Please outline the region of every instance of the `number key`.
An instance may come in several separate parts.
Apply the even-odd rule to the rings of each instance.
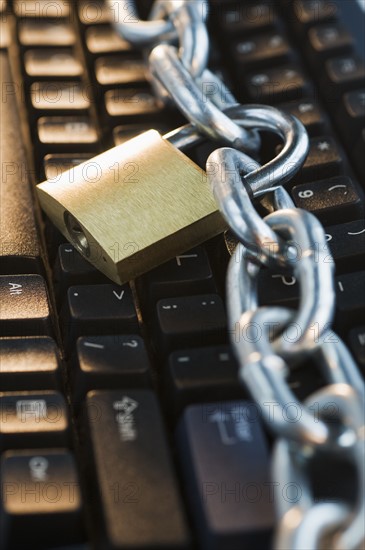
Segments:
[[[361,218],[363,211],[363,204],[357,188],[350,178],[343,176],[339,176],[330,179],[318,181],[312,183],[295,186],[292,190],[292,196],[297,207],[306,209],[312,212],[325,224],[335,223],[339,218],[344,221],[350,221],[354,219]]]

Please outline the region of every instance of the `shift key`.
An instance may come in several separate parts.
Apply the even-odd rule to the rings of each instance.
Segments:
[[[50,317],[50,313],[47,290],[44,279],[38,275],[16,275],[12,276],[0,276],[0,336],[47,336],[52,335]]]
[[[274,522],[273,508],[275,484],[270,482],[270,463],[268,449],[263,430],[257,415],[258,411],[250,403],[243,401],[229,401],[216,403],[194,405],[187,408],[178,426],[177,439],[185,488],[197,531],[201,548],[205,550],[214,550],[261,549],[270,547],[270,539]]]
[[[93,520],[98,523],[98,532],[102,534],[98,547],[108,550],[153,550],[180,550],[189,548],[189,537],[165,436],[162,419],[159,409],[157,399],[152,391],[146,390],[100,391],[88,393],[85,410],[85,428],[89,435],[90,451],[93,458],[96,497],[99,501],[101,511]]]

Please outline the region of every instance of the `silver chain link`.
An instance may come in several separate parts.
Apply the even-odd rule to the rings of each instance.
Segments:
[[[276,508],[278,523],[274,545],[277,550],[306,550],[330,548],[334,550],[356,550],[364,546],[365,530],[364,383],[346,346],[331,329],[335,303],[333,275],[334,264],[327,248],[323,227],[313,215],[295,207],[283,185],[294,177],[304,162],[308,149],[308,139],[305,129],[297,119],[268,106],[240,106],[222,81],[207,69],[209,42],[205,23],[207,3],[202,1],[156,0],[149,21],[140,21],[133,2],[129,0],[108,0],[110,4],[118,4],[119,12],[130,17],[119,17],[116,26],[126,40],[148,50],[149,67],[155,90],[162,101],[173,101],[192,124],[169,134],[169,139],[178,146],[189,144],[201,134],[227,146],[212,152],[207,163],[207,175],[220,210],[238,241],[229,264],[227,279],[227,301],[230,338],[240,366],[239,379],[250,391],[267,425],[277,436],[273,454],[272,479],[283,487],[294,483],[301,493],[296,499],[280,499]],[[281,307],[261,307],[258,292],[258,276],[263,266],[272,269],[288,269],[300,286],[300,302],[296,311]],[[340,479],[344,460],[355,474],[356,482],[352,499],[345,501],[343,496],[319,499],[314,493],[313,464],[328,468],[328,462]],[[288,384],[288,373],[305,361],[319,369],[327,385],[300,402]],[[262,130],[275,132],[283,140],[283,149],[276,158],[262,166],[246,153],[256,154],[260,148]],[[269,214],[263,219],[259,216],[253,203],[254,198]]]

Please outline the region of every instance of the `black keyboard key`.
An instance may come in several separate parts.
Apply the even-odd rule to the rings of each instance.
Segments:
[[[296,186],[292,190],[292,195],[296,206],[310,211],[314,214],[325,224],[334,224],[340,220],[345,222],[361,218],[363,214],[363,203],[358,190],[349,177],[342,176],[332,178]]]
[[[86,428],[89,432],[91,448],[95,470],[96,492],[100,501],[101,511],[94,519],[102,533],[102,539],[99,543],[101,549],[162,549],[175,550],[189,548],[189,538],[168,448],[157,400],[151,391],[143,390],[127,390],[125,391],[102,391],[90,393],[87,398],[86,417]]]
[[[126,89],[113,89],[105,93],[105,102],[107,113],[113,117],[140,116],[155,114],[163,110],[152,91],[145,89]]]
[[[51,391],[35,392],[28,392],[4,393],[0,392],[0,450],[17,449],[58,447],[67,446],[69,442],[69,425],[67,405],[63,396],[59,393]]]
[[[70,4],[68,0],[52,0],[51,2],[48,0],[13,0],[13,8],[17,17],[22,18],[42,19],[49,18],[68,18],[70,15]]]
[[[296,278],[292,275],[287,274],[273,273],[268,270],[261,270],[258,281],[260,304],[265,305],[281,305],[294,308],[297,306],[300,294],[299,286]],[[241,337],[237,333],[236,338]]]
[[[335,110],[336,106],[335,101],[340,100],[340,94],[347,91],[358,88],[364,85],[365,79],[365,66],[363,61],[354,55],[349,55],[331,59],[326,62],[326,79],[324,83],[328,88],[328,98]],[[326,94],[326,88],[324,90]]]
[[[270,464],[268,449],[256,409],[253,404],[245,401],[229,401],[188,407],[185,412],[178,430],[179,455],[184,476],[184,485],[191,508],[201,547],[205,550],[235,550],[239,548],[269,548],[272,528],[274,524],[273,499],[269,490],[274,488],[269,476]]]
[[[25,548],[33,550],[38,550],[42,548],[53,548],[56,542],[58,547],[62,545],[75,544],[84,540],[84,534],[82,514],[82,500],[79,479],[73,455],[65,450],[58,450],[22,451],[10,451],[4,454],[1,461],[2,481],[3,490],[0,505],[0,523],[3,527],[0,532],[0,544],[2,548]]]
[[[365,258],[365,224],[364,220],[358,220],[349,223],[331,226],[325,228],[327,240],[327,246],[330,250],[336,263],[336,270],[349,271],[354,271],[363,267]]]
[[[206,294],[201,295],[171,298],[160,300],[157,304],[157,327],[158,332],[157,337],[160,341],[162,348],[166,351],[176,348],[175,349],[221,343],[225,343],[226,335],[226,319],[224,306],[220,297],[215,294]]]
[[[36,82],[31,85],[30,90],[30,97],[33,109],[41,111],[83,111],[89,108],[91,103],[89,93],[86,88],[79,83],[70,81],[72,82]]]
[[[235,60],[239,68],[247,69],[252,67],[257,70],[262,67],[269,67],[275,64],[281,64],[290,61],[292,51],[288,42],[282,33],[272,32],[251,37],[246,37],[233,44],[232,51]]]
[[[71,341],[80,336],[118,334],[125,333],[133,333],[138,331],[138,323],[136,310],[133,301],[131,289],[128,285],[119,286],[112,284],[101,284],[97,285],[72,286],[67,293],[67,306],[64,304],[63,315],[63,322],[61,327],[67,341]]]
[[[34,49],[26,51],[24,55],[24,64],[27,75],[31,77],[46,77],[50,78],[67,77],[76,77],[81,76],[83,72],[83,65],[70,48],[56,49],[43,48],[45,49]]]
[[[348,339],[349,341],[351,351],[355,360],[362,370],[364,376],[365,374],[365,325],[353,329],[350,331]]]
[[[216,288],[211,267],[207,253],[203,247],[197,247],[187,252],[182,254],[144,275],[138,282],[141,292],[148,292],[150,303],[154,303],[160,299],[179,295],[198,294],[205,292],[215,292]]]
[[[108,25],[98,25],[89,27],[86,31],[86,46],[90,53],[97,54],[102,54],[118,52],[130,52],[131,48],[130,43],[123,39],[117,31],[115,31]]]
[[[328,0],[295,0],[293,4],[293,9],[296,20],[296,27],[299,29],[304,30],[310,26],[322,22],[334,21],[338,15],[338,6],[336,2]]]
[[[107,86],[124,85],[128,84],[132,86],[138,83],[142,83],[146,84],[146,69],[145,62],[140,59],[127,59],[121,55],[115,55],[111,56],[98,58],[95,63],[95,70],[96,78],[99,84]]]
[[[76,40],[75,32],[70,22],[59,19],[48,19],[44,20],[38,18],[34,19],[24,19],[19,22],[18,34],[21,45],[26,46],[71,46],[75,44]]]
[[[166,393],[165,397],[172,412],[177,416],[185,406],[194,403],[199,403],[221,399],[234,399],[242,397],[243,390],[238,382],[238,366],[230,348],[226,346],[199,348],[173,352],[169,357],[166,381]]]
[[[237,2],[226,5],[220,3],[216,8],[213,2],[213,12],[221,29],[230,35],[233,33],[239,33],[245,36],[250,32],[256,32],[275,27],[278,22],[278,17],[272,2],[258,2],[254,4]]]
[[[88,117],[58,116],[51,116],[47,117],[41,117],[38,121],[38,136],[39,140],[42,144],[51,145],[63,146],[68,145],[73,149],[76,147],[81,148],[95,146],[98,141],[98,133],[93,123]]]
[[[36,275],[17,275],[13,276],[0,276],[0,300],[1,304],[0,315],[0,336],[8,336],[51,335],[51,319],[46,286],[43,277]]]
[[[339,129],[343,136],[350,151],[353,146],[361,135],[364,130],[365,133],[365,88],[364,88],[345,93],[342,99],[342,105],[337,113],[337,121]]]
[[[287,101],[301,98],[309,95],[310,91],[310,86],[303,73],[296,65],[287,65],[278,68],[266,69],[261,72],[256,72],[248,76],[245,80],[248,94],[251,100],[260,103],[274,103]]]
[[[0,389],[5,392],[14,391],[55,390],[60,389],[61,377],[59,360],[59,356],[55,342],[50,338],[44,338],[40,337],[34,338],[30,337],[26,338],[20,338],[0,339]]]
[[[303,181],[313,181],[339,175],[342,173],[343,167],[343,159],[334,139],[328,136],[312,138],[310,141],[310,146],[307,158],[298,176]]]
[[[277,106],[285,112],[293,115],[299,119],[302,122],[310,136],[314,136],[323,135],[326,128],[326,121],[324,113],[319,105],[316,101],[304,99],[287,103],[281,104]]]
[[[336,322],[339,327],[350,326],[348,325],[365,324],[365,271],[344,274],[336,277],[336,293],[337,299],[336,303],[337,309]]]
[[[73,389],[74,401],[77,407],[90,390],[143,387],[149,386],[150,380],[150,367],[149,360],[143,339],[138,335],[119,335],[110,336],[91,336],[78,339],[76,347],[77,356],[71,373]]]
[[[361,132],[361,133],[354,146],[352,151],[350,151],[351,157],[354,164],[357,172],[360,178],[365,178],[365,164],[364,160],[365,140],[365,127]]]
[[[47,180],[52,180],[55,182],[57,182],[64,171],[70,170],[76,167],[91,158],[91,154],[85,153],[74,154],[50,154],[45,156],[44,161],[44,169],[45,175]]]
[[[133,138],[150,129],[151,124],[141,122],[136,124],[123,124],[114,128],[113,133],[113,140],[115,146],[119,145]],[[153,121],[153,128],[163,135],[172,129],[170,125],[159,122]]]
[[[331,57],[344,54],[351,53],[353,46],[353,40],[351,35],[345,27],[338,23],[334,22],[330,24],[318,25],[310,28],[308,32],[308,37],[311,59],[313,63],[318,65],[317,68],[321,70],[322,68],[322,61]]]
[[[90,0],[80,0],[78,4],[78,12],[79,18],[82,24],[87,25],[103,24],[111,22],[113,18],[113,11],[111,11],[109,6],[102,0],[93,0],[91,3]],[[112,4],[111,7],[117,9],[117,4]]]
[[[69,244],[63,244],[59,246],[56,264],[54,270],[54,277],[57,287],[58,294],[63,295],[69,287],[81,284],[107,283],[108,279],[98,270],[85,260],[75,248]]]
[[[0,115],[1,149],[0,155],[2,176],[0,185],[1,189],[0,214],[0,273],[4,274],[19,273],[37,273],[42,269],[41,250],[38,238],[34,213],[31,206],[32,202],[30,172],[22,139],[18,109],[15,96],[15,91],[7,55],[5,51],[0,51],[0,63],[2,91],[1,111]]]

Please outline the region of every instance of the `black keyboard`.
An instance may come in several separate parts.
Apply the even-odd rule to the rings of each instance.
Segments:
[[[129,46],[111,27],[111,15],[102,0],[1,0],[1,82],[0,377],[0,550],[177,549],[231,550],[244,549],[270,550],[275,522],[274,504],[286,491],[270,481],[271,437],[253,412],[249,394],[238,382],[236,362],[228,345],[224,283],[229,256],[224,236],[219,236],[120,288],[91,267],[40,212],[32,186],[52,178],[105,150],[153,127],[164,133],[186,122],[176,110],[159,108],[146,78],[142,54]],[[288,187],[297,206],[311,210],[325,225],[328,243],[336,264],[337,307],[334,327],[347,344],[365,376],[365,226],[364,221],[365,71],[363,58],[364,16],[360,1],[292,0],[234,2],[210,1],[209,29],[212,43],[210,68],[220,74],[241,103],[264,103],[277,106],[301,119],[310,137],[310,151],[304,166]],[[260,280],[261,303],[294,306],[298,303],[298,282],[289,274],[263,271]],[[306,364],[290,372],[291,387],[302,400],[324,383],[312,365]],[[263,136],[262,162],[273,157],[279,145],[271,136]],[[203,167],[211,146],[203,143],[190,154]],[[323,471],[327,494],[338,490],[338,479]],[[141,17],[147,14],[151,2],[140,1]],[[340,485],[346,487],[346,469]]]

